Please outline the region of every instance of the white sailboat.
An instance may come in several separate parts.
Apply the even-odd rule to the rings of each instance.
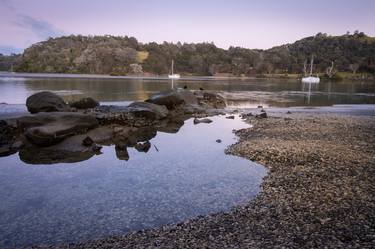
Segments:
[[[168,75],[168,78],[173,79],[179,79],[180,77],[180,75],[178,74],[174,74],[174,60],[172,60],[171,70],[171,74]]]
[[[311,58],[310,72],[310,76],[306,77],[303,77],[302,80],[303,83],[318,83],[320,82],[320,78],[317,76],[312,76],[313,66],[313,55]]]

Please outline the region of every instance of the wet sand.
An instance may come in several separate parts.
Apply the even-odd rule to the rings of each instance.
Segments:
[[[261,192],[256,198],[245,205],[234,208],[230,212],[201,217],[178,224],[85,243],[62,246],[62,248],[373,248],[375,239],[375,117],[309,113],[298,112],[290,114],[279,112],[266,119],[256,119],[251,117],[247,121],[253,124],[252,128],[240,130],[235,133],[240,137],[239,142],[229,147],[226,152],[258,162],[266,166],[269,172],[263,183]]]

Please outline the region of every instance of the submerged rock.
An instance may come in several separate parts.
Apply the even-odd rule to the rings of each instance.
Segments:
[[[69,106],[65,103],[63,99],[57,95],[51,92],[45,91],[34,94],[27,98],[26,103],[27,108],[30,113],[47,112],[54,112],[67,111],[69,110]]]
[[[77,101],[76,101],[69,103],[70,106],[79,109],[85,109],[94,108],[100,105],[98,101],[94,100],[93,98],[87,97],[88,98],[83,98]]]
[[[205,123],[209,123],[213,122],[211,119],[205,118],[202,119],[194,118],[193,122],[195,123],[193,124]]]

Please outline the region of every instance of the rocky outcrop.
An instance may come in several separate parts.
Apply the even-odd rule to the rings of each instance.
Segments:
[[[135,102],[129,105],[129,112],[134,114],[137,117],[141,117],[155,120],[156,119],[162,119],[167,117],[169,112],[168,113],[168,109],[164,106],[146,102]]]
[[[77,113],[59,112],[54,113],[39,113],[31,116],[27,116],[17,119],[18,127],[25,129],[25,135],[31,143],[41,146],[46,146],[58,143],[65,138],[69,136],[85,132],[90,129],[94,128],[99,124],[95,117],[90,115]]]
[[[26,103],[27,108],[30,113],[47,112],[56,112],[67,111],[69,110],[69,106],[65,103],[63,99],[57,95],[51,92],[45,91],[34,94],[27,98]]]
[[[87,97],[88,98],[83,98],[77,101],[76,101],[69,103],[70,106],[79,109],[87,109],[94,108],[100,105],[98,101],[94,100],[93,98]]]
[[[115,145],[117,157],[122,160],[129,160],[128,148],[132,147],[141,152],[146,152],[152,147],[149,141],[159,132],[176,133],[184,125],[185,121],[193,116],[195,124],[213,122],[207,117],[226,113],[214,107],[220,98],[214,94],[204,98],[203,92],[193,92],[186,90],[164,92],[154,95],[146,102],[135,102],[127,106],[106,106],[100,105],[94,100],[90,98],[85,98],[72,103],[70,108],[59,96],[49,92],[42,92],[30,96],[27,101],[29,111],[36,114],[0,121],[0,156],[6,156],[19,151],[20,158],[26,163],[37,164],[45,164],[67,162],[76,162],[86,160],[99,153],[103,145]],[[88,113],[85,109],[91,109]]]

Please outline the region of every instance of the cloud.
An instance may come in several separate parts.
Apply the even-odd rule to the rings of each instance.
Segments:
[[[40,20],[24,14],[19,14],[18,13],[17,18],[14,22],[15,25],[22,28],[30,31],[35,34],[38,38],[43,40],[52,37],[60,36],[64,34],[64,32],[60,30],[48,22],[43,20]]]

